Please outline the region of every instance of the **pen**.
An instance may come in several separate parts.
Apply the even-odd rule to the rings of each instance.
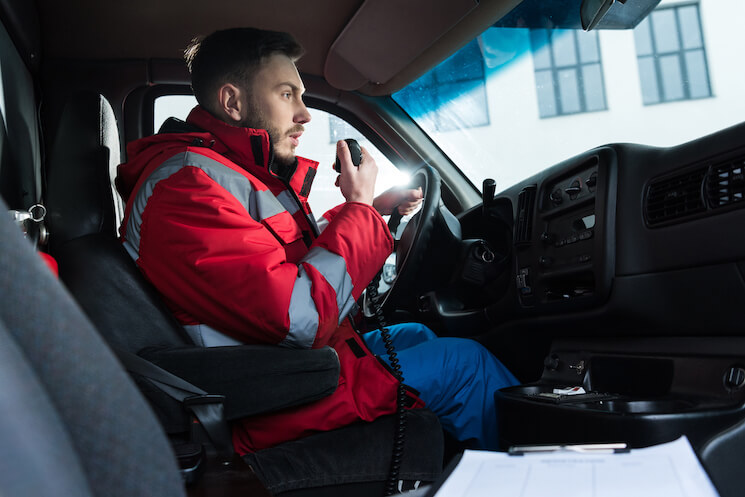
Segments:
[[[521,455],[542,453],[563,452],[572,452],[594,454],[605,454],[624,453],[630,451],[626,443],[600,443],[596,444],[582,444],[550,445],[521,445],[509,447],[508,455]]]

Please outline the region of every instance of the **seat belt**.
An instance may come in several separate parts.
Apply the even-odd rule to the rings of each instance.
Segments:
[[[119,349],[113,349],[126,369],[130,372],[145,378],[162,391],[174,399],[180,402],[196,417],[220,457],[231,458],[234,452],[231,432],[224,416],[224,395],[210,394],[177,376],[142,358],[133,353]]]

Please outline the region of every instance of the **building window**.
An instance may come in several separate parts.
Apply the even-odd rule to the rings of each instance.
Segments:
[[[421,119],[424,115],[434,131],[448,131],[486,125],[490,124],[486,97],[484,60],[477,40],[474,40],[448,59],[410,85],[392,96],[412,116]]]
[[[607,109],[600,51],[597,32],[584,33],[573,30],[559,30],[533,29],[529,32],[533,57],[540,118],[604,110]]]
[[[698,3],[657,9],[636,27],[634,32],[638,61],[643,101],[645,105],[684,100],[711,97],[706,55],[700,20]]]

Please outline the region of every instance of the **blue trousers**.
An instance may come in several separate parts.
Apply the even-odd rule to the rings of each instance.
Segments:
[[[506,367],[486,349],[474,340],[460,338],[438,337],[427,327],[418,323],[404,323],[389,327],[405,384],[419,391],[420,397],[438,417],[444,429],[458,440],[475,439],[482,449],[498,449],[498,438],[494,393],[500,388],[515,385],[519,382]],[[372,352],[389,363],[389,359],[379,329],[362,335],[364,340]]]

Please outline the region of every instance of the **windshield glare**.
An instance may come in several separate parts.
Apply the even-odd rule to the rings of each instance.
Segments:
[[[464,48],[393,97],[480,190],[484,178],[495,178],[498,191],[513,185],[550,166],[596,146],[616,142],[631,142],[657,146],[672,146],[740,122],[745,114],[745,101],[741,93],[745,83],[745,67],[741,57],[745,36],[735,20],[745,15],[745,5],[731,2],[663,2],[634,29],[589,31],[553,29],[489,28]]]

